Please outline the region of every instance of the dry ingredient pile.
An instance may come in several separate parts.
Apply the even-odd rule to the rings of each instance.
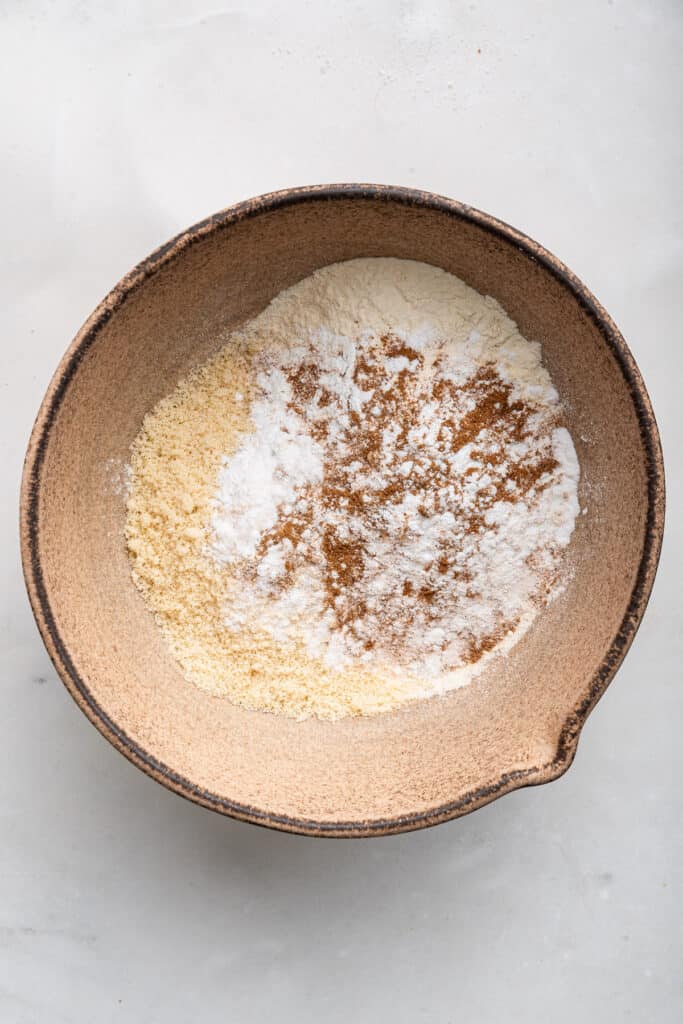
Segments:
[[[556,391],[542,363],[540,346],[523,338],[499,305],[440,269],[409,261],[364,258],[326,267],[279,295],[260,316],[232,335],[216,356],[187,379],[146,418],[132,451],[126,535],[134,576],[186,677],[203,689],[250,708],[331,719],[381,711],[467,683],[489,659],[514,645],[541,609],[561,590],[569,569],[562,563],[578,511],[579,466]]]

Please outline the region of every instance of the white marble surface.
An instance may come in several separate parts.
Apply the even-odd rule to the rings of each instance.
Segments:
[[[679,0],[551,3],[378,2],[42,2],[9,0],[0,6],[2,249],[1,253],[2,591],[0,738],[0,1018],[4,1024],[138,1022],[376,1021],[417,1022],[676,1022],[683,1019],[681,982],[682,726],[680,571],[683,557],[681,276],[683,270],[681,164],[683,9]],[[614,315],[640,363],[659,419],[668,463],[668,534],[652,602],[631,654],[585,729],[574,768],[555,785],[514,794],[460,821],[421,833],[382,840],[317,841],[273,833],[219,818],[170,794],[128,764],[89,725],[58,682],[34,627],[22,584],[16,535],[17,490],[25,442],[42,393],[67,342],[99,299],[128,268],[178,229],[231,202],[280,186],[333,180],[387,181],[440,190],[500,216],[541,240],[577,271]]]

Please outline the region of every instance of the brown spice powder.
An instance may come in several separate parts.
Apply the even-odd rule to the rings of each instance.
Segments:
[[[443,457],[476,443],[471,455],[492,475],[488,490],[479,493],[476,503],[469,509],[460,508],[460,531],[445,545],[434,564],[425,566],[426,583],[416,589],[408,579],[403,583],[402,594],[407,599],[406,624],[377,619],[385,638],[393,633],[397,647],[411,620],[411,608],[421,606],[426,619],[435,618],[444,578],[467,582],[467,572],[457,565],[461,533],[471,537],[487,530],[486,511],[505,497],[520,501],[541,490],[558,465],[551,451],[534,448],[528,456],[511,462],[509,446],[523,442],[534,431],[529,419],[539,413],[537,407],[511,398],[512,386],[501,379],[493,365],[484,366],[462,385],[433,374],[427,388],[420,377],[425,357],[395,335],[386,334],[379,340],[383,353],[390,358],[405,357],[413,366],[398,373],[391,391],[382,395],[381,405],[351,413],[343,458],[325,460],[319,498],[327,523],[322,529],[321,549],[327,608],[333,612],[338,628],[354,635],[368,608],[362,586],[366,565],[362,541],[347,532],[353,518],[377,531],[383,507],[400,505],[408,493],[425,501],[420,510],[427,518],[453,504],[451,492],[461,484]],[[258,553],[262,558],[270,546],[289,541],[292,549],[285,565],[288,578],[312,555],[305,536],[315,516],[312,492],[303,494],[296,513],[282,513],[276,526],[262,537]],[[315,401],[318,409],[331,405],[332,395],[321,383],[321,370],[312,362],[286,373],[294,394],[290,407],[300,416],[305,416],[307,404]],[[402,458],[415,460],[413,470],[403,475],[390,471],[388,484],[377,489],[357,488],[353,467],[362,464],[365,472],[380,469],[385,451],[384,439],[390,426],[397,432],[397,446]],[[421,404],[434,401],[440,408],[441,424],[435,446],[429,451],[409,442]],[[354,380],[364,391],[378,393],[386,382],[382,364],[361,356],[355,363]],[[468,640],[465,660],[475,662],[517,623],[502,622],[497,634]],[[327,437],[328,425],[325,420],[313,424],[316,439]],[[363,637],[364,649],[375,646],[373,638]],[[472,466],[465,473],[478,472]]]

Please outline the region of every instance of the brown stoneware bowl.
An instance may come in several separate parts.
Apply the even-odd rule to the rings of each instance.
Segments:
[[[581,727],[617,670],[641,620],[655,575],[663,529],[664,485],[659,439],[648,396],[633,358],[613,322],[580,281],[552,255],[513,228],[467,206],[432,194],[392,187],[337,185],[289,190],[256,198],[212,216],[161,247],[122,280],[89,318],[68,349],[45,396],[28,446],[21,501],[23,566],[34,614],[52,660],[72,696],[94,725],[130,760],[167,787],[211,809],[254,823],[312,835],[367,836],[421,828],[462,815],[518,787],[546,782],[561,776],[574,758]],[[186,373],[213,353],[220,333],[258,314],[275,294],[324,265],[359,256],[392,256],[420,260],[444,268],[500,301],[528,338],[541,341],[547,366],[559,390],[581,464],[580,515],[569,550],[574,579],[512,651],[493,662],[470,686],[389,714],[335,723],[293,720],[243,709],[201,691],[183,679],[131,579],[123,537],[124,497],[112,484],[111,467],[123,463],[144,416]]]

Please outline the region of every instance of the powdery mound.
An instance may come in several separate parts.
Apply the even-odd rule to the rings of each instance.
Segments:
[[[525,340],[499,306],[441,270],[405,260],[356,260],[325,268],[278,296],[262,314],[233,336],[216,358],[178,387],[147,419],[133,449],[127,534],[134,575],[188,679],[246,706],[302,717],[373,713],[468,682],[489,658],[512,646],[560,587],[568,569],[563,558],[577,514],[578,463],[556,392],[541,361],[540,345]]]

